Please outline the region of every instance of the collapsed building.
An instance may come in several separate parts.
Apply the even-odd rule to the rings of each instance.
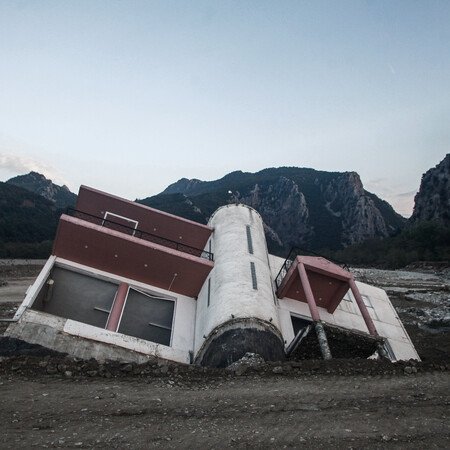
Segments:
[[[51,256],[25,297],[5,335],[78,357],[143,362],[154,356],[182,363],[226,367],[249,352],[257,353],[267,360],[280,361],[292,355],[298,358],[380,357],[395,360],[420,359],[385,290],[356,281],[349,271],[321,257],[291,253],[286,260],[268,253],[262,218],[257,211],[243,204],[227,204],[212,213],[207,226],[81,185],[75,208],[61,216]]]

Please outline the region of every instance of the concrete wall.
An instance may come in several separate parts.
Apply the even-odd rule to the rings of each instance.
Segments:
[[[78,350],[69,348],[71,340],[65,340],[57,333],[65,333],[102,343],[112,344],[130,350],[181,362],[189,362],[193,347],[196,303],[195,299],[160,289],[132,280],[94,269],[59,258],[52,257],[46,264],[27,295],[19,310],[26,311],[18,323],[12,323],[8,329],[9,336],[17,337],[32,343],[37,343],[59,351],[75,354]],[[175,305],[173,323],[171,345],[167,346],[113,332],[65,317],[55,316],[49,314],[44,311],[30,311],[35,301],[38,309],[42,309],[42,291],[46,289],[46,283],[54,269],[67,272],[96,280],[100,283],[111,283],[115,285],[124,282],[135,288],[152,295],[166,298],[174,301]],[[71,307],[84,301],[78,296],[69,300]],[[57,326],[55,331],[49,331],[53,325]],[[90,347],[82,344],[85,352]],[[58,301],[59,295],[53,300]]]
[[[274,295],[272,278],[270,270],[262,220],[259,214],[250,207],[243,205],[228,205],[218,209],[210,219],[209,224],[214,230],[211,240],[211,247],[216,259],[214,267],[199,293],[197,305],[196,324],[194,351],[196,355],[211,332],[217,328],[229,322],[243,319],[254,318],[268,323],[278,329],[280,325],[278,318],[276,299]],[[254,269],[254,277],[252,277],[252,265]],[[252,242],[249,250],[249,238]]]
[[[68,319],[33,310],[27,310],[18,323],[10,325],[5,333],[6,336],[20,339],[33,344],[38,344],[63,353],[67,353],[76,357],[86,359],[94,358],[100,361],[111,360],[144,363],[154,357],[158,357],[183,363],[190,363],[190,352],[157,344],[144,340],[84,324]]]
[[[386,293],[383,289],[377,288],[364,283],[356,282],[361,295],[368,297],[373,307],[368,309],[379,335],[387,339],[389,344],[398,360],[420,359],[411,341]],[[318,307],[321,320],[332,325],[336,325],[349,329],[353,329],[368,333],[367,327],[350,290],[345,296],[351,301],[342,300],[335,312],[331,315],[323,308]],[[310,319],[311,315],[307,304],[293,299],[284,298],[279,300],[279,310],[282,333],[286,344],[290,343],[294,337],[294,333],[291,320],[291,314]],[[272,273],[276,275],[284,262],[282,258],[271,255],[269,257]]]

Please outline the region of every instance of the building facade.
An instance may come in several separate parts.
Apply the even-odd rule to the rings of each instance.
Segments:
[[[317,357],[368,357],[375,354],[394,360],[420,359],[385,291],[354,280],[350,272],[323,258],[297,255],[285,260],[268,253],[262,220],[257,211],[243,204],[224,205],[212,215],[206,226],[87,187],[81,186],[75,209],[61,216],[52,254],[24,300],[6,334],[20,339],[79,357],[143,362],[155,356],[179,362],[224,367],[239,359],[247,352],[257,353],[267,360],[281,360],[290,355],[300,358]]]

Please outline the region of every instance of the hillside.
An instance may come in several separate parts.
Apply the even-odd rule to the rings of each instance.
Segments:
[[[253,207],[261,214],[266,226],[266,233],[271,251],[284,254],[291,246],[298,245],[312,249],[329,248],[336,249],[376,237],[386,237],[398,233],[406,223],[405,219],[396,213],[390,205],[364,189],[358,173],[352,172],[325,172],[306,168],[282,167],[266,169],[256,173],[233,172],[218,180],[208,182],[195,179],[189,180],[184,178],[171,185],[160,194],[138,201],[143,204],[161,209],[194,220],[206,223],[210,215],[221,205],[238,201]]]
[[[450,227],[450,154],[447,154],[445,158],[435,167],[428,170],[422,177],[420,188],[415,197],[415,204],[413,214],[410,220],[412,224],[416,225],[423,222],[434,222],[444,227]]]
[[[448,265],[450,260],[450,154],[447,154],[443,160],[435,167],[428,170],[422,177],[420,189],[415,198],[415,204],[413,213],[406,226],[399,234],[384,239],[374,238],[330,254],[329,256],[354,264],[380,267],[399,268],[418,261],[438,261]]]
[[[65,208],[69,206],[74,206],[76,201],[77,196],[68,189],[67,186],[60,186],[53,183],[52,180],[48,179],[43,175],[33,171],[25,175],[21,175],[7,180],[7,183],[20,187],[29,191],[40,195],[51,202],[58,208]]]
[[[446,155],[443,161],[423,175],[420,191],[416,194],[414,213],[409,221],[401,216],[386,202],[365,190],[358,174],[354,172],[327,172],[295,167],[268,168],[256,173],[232,172],[217,180],[209,181],[183,178],[169,186],[160,194],[137,201],[143,204],[205,224],[213,212],[224,204],[240,202],[255,208],[262,216],[270,252],[285,256],[292,246],[314,250],[351,263],[395,267],[420,259],[448,260],[448,234],[450,211],[449,175],[450,169],[450,155]],[[35,252],[41,242],[53,239],[61,207],[73,206],[77,197],[65,187],[60,187],[40,174],[31,172],[26,175],[15,177],[3,184],[2,222],[0,234],[2,254],[14,257],[28,257]],[[34,194],[27,203],[23,188]],[[31,215],[25,204],[36,204]],[[48,201],[42,204],[35,198],[44,199]],[[48,256],[40,251],[38,257]]]
[[[11,184],[0,182],[0,257],[47,257],[51,248],[51,241],[54,236],[61,211],[57,209],[53,203],[39,195]]]

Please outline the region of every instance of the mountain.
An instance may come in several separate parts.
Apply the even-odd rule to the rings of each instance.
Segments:
[[[76,201],[76,195],[69,190],[67,186],[60,186],[55,184],[43,175],[33,171],[28,174],[17,176],[8,180],[7,183],[20,187],[29,191],[40,195],[54,204],[58,208],[66,208],[69,206],[74,206]]]
[[[256,173],[233,172],[218,180],[208,182],[195,179],[191,180],[184,178],[172,184],[160,194],[138,201],[143,204],[161,209],[187,218],[205,223],[217,207],[228,203],[239,202],[255,208],[261,215],[265,223],[265,230],[271,252],[283,253],[291,247],[297,245],[311,249],[330,248],[335,249],[362,242],[368,238],[385,237],[395,234],[404,227],[406,220],[395,212],[389,204],[364,189],[358,173],[352,172],[325,172],[307,168],[287,167],[265,169]]]
[[[327,172],[304,168],[291,167],[269,168],[256,173],[232,172],[217,180],[211,181],[184,178],[170,185],[161,193],[138,202],[205,224],[211,214],[221,205],[237,202],[247,204],[258,210],[263,218],[270,251],[282,255],[295,245],[312,250],[327,249],[345,251],[341,259],[370,264],[366,259],[371,255],[382,262],[391,254],[392,265],[400,266],[403,262],[421,259],[445,260],[450,245],[446,231],[449,227],[449,184],[450,154],[441,163],[423,175],[420,192],[416,195],[414,213],[408,222],[413,226],[405,229],[406,220],[395,212],[389,204],[364,189],[358,173],[352,172]],[[75,203],[76,196],[64,186],[60,187],[36,172],[31,172],[27,175],[19,176],[0,184],[0,256],[17,257],[45,257],[48,253],[62,209]],[[430,221],[442,228],[430,230]],[[430,232],[435,238],[431,243]]]
[[[52,202],[39,195],[12,184],[0,182],[0,257],[47,257],[51,249],[51,241],[54,237],[61,212]]]
[[[410,221],[414,225],[424,222],[434,222],[445,227],[450,227],[450,154],[447,154],[441,162],[433,168],[429,169],[422,177],[420,188],[415,197],[415,206]]]

